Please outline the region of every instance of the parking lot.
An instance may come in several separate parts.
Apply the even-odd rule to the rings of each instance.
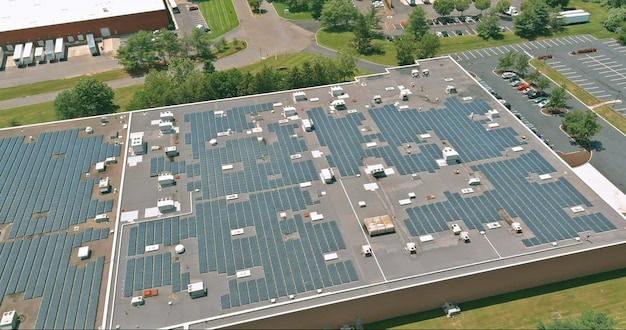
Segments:
[[[611,38],[610,40],[601,40],[593,44],[593,48],[597,48],[597,52],[578,55],[569,55],[566,53],[560,53],[552,59],[546,62],[551,67],[588,92],[602,102],[617,101],[612,107],[623,115],[626,115],[626,105],[620,96],[624,95],[626,90],[626,46],[621,46]]]

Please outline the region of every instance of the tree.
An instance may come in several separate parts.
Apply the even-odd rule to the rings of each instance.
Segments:
[[[618,8],[611,8],[606,15],[600,22],[604,27],[606,29],[611,32],[618,32],[624,22],[626,22],[626,6]]]
[[[208,74],[214,73],[216,70],[212,60],[204,60],[203,63],[203,73]]]
[[[248,3],[252,11],[253,12],[260,13],[260,9],[261,1],[263,0],[247,0]]]
[[[190,45],[194,48],[198,57],[205,60],[214,58],[214,56],[211,49],[212,43],[210,38],[208,34],[207,34],[201,29],[194,28],[190,37],[189,36],[189,41]]]
[[[354,37],[351,42],[355,49],[357,53],[362,54],[368,54],[372,51],[371,46],[372,35],[366,16],[359,12],[357,15],[353,28]]]
[[[53,104],[57,119],[69,119],[107,114],[115,112],[120,107],[113,103],[114,95],[113,90],[106,84],[92,78],[81,78],[72,89],[60,92],[55,99]]]
[[[541,75],[541,73],[537,70],[535,68],[535,70],[531,72],[526,75],[525,80],[528,81],[535,83],[540,79]]]
[[[496,68],[501,71],[505,71],[509,70],[514,67],[516,60],[518,54],[514,51],[510,51],[505,54],[502,57],[498,58],[498,64]]]
[[[190,75],[195,72],[196,72],[195,65],[193,61],[187,58],[174,58],[168,68],[167,72],[169,76],[174,84],[182,84],[186,79]]]
[[[501,13],[505,12],[509,8],[511,4],[510,0],[501,0],[496,3],[495,7],[493,7],[492,12],[493,13]]]
[[[403,34],[395,38],[394,39],[394,44],[396,51],[396,58],[398,62],[398,65],[405,65],[412,64],[415,59],[415,55],[418,45],[416,41],[412,35],[407,33],[403,33]]]
[[[406,23],[404,27],[404,33],[408,33],[412,36],[414,40],[420,40],[424,34],[426,34],[429,30],[429,26],[426,19],[427,15],[425,10],[421,7],[415,7],[411,13],[408,16]]]
[[[550,85],[550,81],[548,78],[541,76],[535,82],[535,87],[540,91],[545,91]]]
[[[560,86],[553,89],[550,95],[551,96],[549,101],[546,106],[547,108],[560,109],[565,108],[566,104],[567,101],[570,97],[566,90],[565,86]]]
[[[498,17],[494,13],[482,18],[482,20],[477,24],[476,28],[478,36],[485,41],[491,39],[498,40],[503,38],[500,28]]]
[[[420,59],[425,58],[429,58],[435,56],[441,45],[440,39],[435,35],[431,33],[426,33],[418,43],[416,56]]]
[[[382,18],[378,14],[377,8],[373,6],[371,6],[369,10],[366,14],[365,17],[370,31],[379,30],[383,29],[382,28],[381,23],[382,22]]]
[[[490,8],[491,4],[491,0],[476,0],[474,4],[475,8],[479,10],[482,17],[483,10]]]
[[[539,36],[544,36],[549,34],[548,28],[550,21],[550,9],[543,0],[527,0],[525,3],[525,8],[520,15],[519,15],[514,19],[513,24],[515,34],[523,38],[529,39],[533,39]]]
[[[141,89],[134,94],[126,110],[133,110],[151,108],[176,104],[175,98],[174,85],[171,78],[166,71],[160,71],[152,70],[146,75],[144,84]]]
[[[181,43],[177,36],[172,32],[162,28],[155,38],[154,45],[158,54],[163,58],[171,59],[179,55],[181,51]]]
[[[438,0],[433,3],[433,8],[438,15],[443,16],[448,16],[455,8],[455,0]]]
[[[456,0],[454,1],[455,9],[460,12],[462,16],[464,14],[462,13],[468,9],[469,9],[471,3],[470,0]]]
[[[214,46],[217,50],[220,53],[224,51],[227,48],[228,44],[224,37],[222,37],[214,42]]]
[[[617,40],[622,46],[626,46],[626,23],[622,24],[621,30],[617,38]]]
[[[516,57],[514,67],[517,74],[521,76],[525,76],[528,70],[529,66],[529,60],[530,60],[529,56],[524,53],[519,53]]]
[[[155,44],[152,40],[154,34],[144,31],[139,31],[128,38],[125,45],[120,47],[115,57],[117,58],[119,62],[127,71],[146,70],[156,66],[157,59],[155,57],[156,49]]]
[[[549,7],[554,8],[560,9],[568,6],[569,0],[546,0],[546,3]]]
[[[347,0],[329,0],[324,3],[321,13],[320,20],[322,26],[327,27],[335,27],[344,25],[348,25],[357,18],[358,11],[351,1]]]
[[[354,78],[354,74],[357,68],[356,65],[356,60],[352,53],[347,50],[342,50],[337,53],[337,57],[334,60],[335,64],[337,68],[338,74],[342,80],[346,80]],[[298,88],[298,87],[290,85],[289,84],[288,88]]]
[[[323,6],[326,0],[311,0],[309,7],[310,8],[313,19],[318,20],[320,19]]]

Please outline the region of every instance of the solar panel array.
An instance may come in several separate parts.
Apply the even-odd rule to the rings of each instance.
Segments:
[[[128,247],[127,256],[133,256],[143,254],[146,246],[156,244],[162,244],[165,246],[171,246],[179,244],[180,240],[192,237],[196,237],[196,229],[195,218],[187,218],[179,219],[178,216],[150,221],[140,222],[136,225],[130,226],[129,230]]]
[[[330,147],[331,155],[327,156],[331,165],[337,167],[342,175],[355,175],[359,173],[359,166],[363,166],[362,158],[370,156],[383,158],[388,166],[394,166],[399,174],[404,175],[425,171],[433,172],[437,169],[435,159],[442,158],[440,146],[419,138],[420,134],[432,131],[442,140],[447,140],[459,153],[462,160],[466,162],[486,159],[498,156],[507,147],[519,145],[513,129],[509,127],[487,130],[483,126],[484,122],[468,120],[471,113],[483,115],[490,107],[482,99],[462,104],[456,97],[444,101],[445,110],[432,108],[425,111],[408,110],[399,112],[395,106],[386,105],[368,110],[380,132],[376,134],[364,134],[359,130],[364,126],[365,115],[357,113],[338,118],[330,116],[320,107],[311,109],[307,112],[316,124],[316,133],[321,145]],[[408,144],[419,147],[419,152],[406,155],[400,154],[399,147]],[[363,144],[374,141],[386,142],[389,145],[363,149]]]
[[[201,189],[203,199],[209,199],[232,194],[237,194],[274,188],[315,180],[318,177],[312,160],[291,161],[290,155],[308,150],[302,138],[293,137],[296,125],[270,125],[270,128],[278,135],[278,141],[268,144],[259,141],[254,137],[239,138],[226,140],[223,146],[217,146],[209,148],[202,153],[197,173],[195,164],[188,164],[187,173],[200,174],[200,180],[187,185],[187,190]],[[221,165],[240,163],[243,170],[231,170],[223,171]],[[194,144],[205,145],[204,141],[194,141]]]
[[[94,217],[96,213],[111,212],[113,200],[90,200],[92,190],[98,179],[80,179],[96,162],[104,160],[108,157],[120,155],[121,146],[103,142],[103,137],[99,135],[78,138],[78,129],[70,130],[42,133],[33,141],[29,141],[23,136],[0,139],[0,148],[3,152],[0,162],[0,179],[3,183],[0,187],[0,222],[14,223],[8,237],[14,238],[63,230]]]
[[[184,160],[180,161],[171,161],[167,158],[162,156],[160,157],[155,157],[150,159],[150,177],[154,177],[163,172],[168,172],[174,175],[177,175],[181,173],[185,173],[186,168],[186,164]]]
[[[83,244],[108,237],[108,229],[95,230],[90,228],[83,232],[69,235],[66,233],[45,235],[31,239],[16,240],[0,244],[0,263],[1,267],[0,288],[0,301],[7,295],[22,293],[25,300],[41,298],[40,308],[37,315],[35,329],[54,328],[95,329],[98,300],[104,265],[104,257],[98,257],[95,261],[87,262],[85,266],[69,266],[72,249],[82,246]]]
[[[416,236],[449,230],[447,222],[461,219],[469,229],[484,230],[483,224],[501,220],[498,209],[505,209],[511,217],[520,217],[523,222],[534,235],[534,237],[522,240],[527,247],[577,237],[579,233],[591,230],[600,232],[617,229],[601,212],[572,217],[564,210],[578,205],[593,206],[565,179],[561,178],[548,182],[538,183],[527,180],[528,173],[547,174],[556,170],[534,150],[518,157],[472,166],[472,171],[479,171],[495,188],[473,197],[461,197],[458,192],[444,192],[447,200],[407,209],[409,217],[405,223],[411,235]]]
[[[125,268],[124,287],[124,297],[132,297],[133,293],[141,290],[171,285],[172,292],[177,292],[186,289],[187,284],[189,284],[189,272],[181,274],[180,262],[172,262],[171,255],[168,251],[167,253],[152,254],[144,256],[138,256],[134,258],[127,259]],[[139,295],[143,294],[140,291]]]

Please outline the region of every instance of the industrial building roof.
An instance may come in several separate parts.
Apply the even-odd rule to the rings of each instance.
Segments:
[[[63,24],[74,22],[92,20],[162,10],[166,9],[163,0],[149,0],[135,1],[113,0],[62,0],[56,1],[34,0],[0,0],[0,8],[2,8],[2,14],[0,14],[0,32],[19,30],[31,28]]]
[[[580,180],[561,159],[449,57],[420,61],[430,76],[413,77],[414,66],[388,69],[388,73],[361,77],[349,83],[112,115],[106,119],[92,118],[0,130],[1,167],[0,190],[0,264],[5,265],[0,289],[7,294],[24,294],[18,299],[2,299],[0,312],[14,309],[26,318],[25,328],[95,328],[102,319],[104,328],[198,327],[217,328],[304,308],[506,266],[590,248],[583,239],[594,234],[593,247],[624,241],[626,233],[617,229],[624,218]],[[109,178],[111,193],[101,193],[101,178]],[[88,246],[91,253],[78,254],[80,248]],[[104,169],[94,164],[105,161]]]

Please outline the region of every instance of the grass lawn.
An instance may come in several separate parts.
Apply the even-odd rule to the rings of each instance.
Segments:
[[[588,106],[593,106],[599,104],[599,100],[585,90],[574,83],[543,62],[535,59],[531,61],[531,65],[561,86],[565,86],[568,91],[579,99],[583,103]],[[613,110],[610,106],[600,106],[593,109],[597,114],[605,119],[621,131],[626,134],[626,118]]]
[[[348,31],[330,32],[326,29],[320,29],[317,33],[316,37],[319,44],[325,47],[336,50],[340,50],[346,47],[346,45],[350,44],[351,40],[354,36],[353,33]],[[380,45],[384,53],[382,54],[367,55],[359,56],[361,58],[376,63],[393,66],[397,65],[396,52],[395,48],[392,42],[390,42],[385,39],[374,39],[372,42]]]
[[[232,0],[199,0],[197,3],[207,23],[211,30],[210,34],[211,38],[216,38],[232,30],[239,25],[239,22],[233,5]]]
[[[218,59],[232,55],[243,50],[247,48],[247,42],[239,39],[238,43],[238,47],[236,48],[233,41],[228,42],[226,48],[221,52],[214,51],[213,53],[216,57],[216,59]]]
[[[585,310],[592,309],[597,312],[605,312],[617,321],[616,328],[626,328],[626,309],[624,309],[623,297],[626,292],[626,268],[621,270],[609,272],[519,291],[460,304],[462,315],[452,319],[445,317],[440,309],[423,312],[365,325],[364,329],[514,329],[534,329],[538,321],[546,323],[551,321],[555,313],[559,313],[562,318],[577,317]]]
[[[291,12],[287,14],[284,13],[285,9],[288,9],[288,6],[286,4],[278,2],[273,2],[272,4],[280,17],[291,20],[312,20],[313,18],[310,12]]]
[[[26,125],[52,121],[56,120],[53,104],[53,101],[3,110],[0,110],[0,128],[10,127],[10,120],[17,121],[18,125]],[[114,89],[115,95],[114,103],[119,105],[120,109],[124,109],[128,104],[132,98],[133,94],[144,85],[140,84],[121,88]]]
[[[301,52],[293,54],[281,55],[274,57],[270,57],[266,59],[251,65],[245,66],[238,68],[243,73],[249,72],[253,74],[261,71],[263,67],[284,68],[291,68],[295,66],[300,66],[304,62],[309,61],[316,57],[322,55],[313,54],[311,53]],[[371,74],[371,72],[357,68],[355,75],[356,76]]]
[[[34,95],[66,89],[73,88],[79,79],[86,76],[82,76],[80,77],[76,77],[52,80],[4,88],[0,88],[0,100],[5,100],[27,96]],[[89,76],[100,81],[108,81],[127,77],[131,76],[127,72],[122,69],[118,69],[94,74]]]

